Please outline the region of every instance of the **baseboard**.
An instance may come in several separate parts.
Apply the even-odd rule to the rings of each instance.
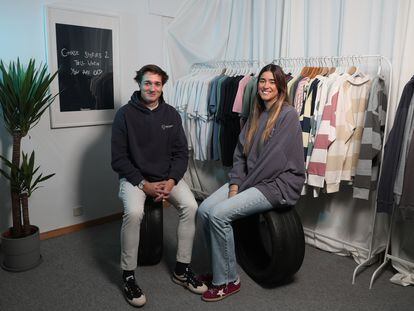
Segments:
[[[40,233],[40,240],[44,240],[61,236],[67,234],[79,231],[83,229],[103,224],[117,220],[122,218],[122,213],[115,214],[96,219],[82,223],[69,226],[53,230],[46,232]],[[164,208],[168,208],[170,205],[168,202],[164,200],[163,205]]]
[[[70,226],[57,229],[46,232],[40,233],[40,240],[44,240],[61,236],[67,234],[79,231],[83,229],[99,225],[110,222],[116,220],[121,219],[122,215],[122,213],[119,213],[115,214],[96,219],[88,221],[83,223],[72,225]]]

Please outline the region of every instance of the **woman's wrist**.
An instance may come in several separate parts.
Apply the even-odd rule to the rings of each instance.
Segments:
[[[229,191],[233,191],[237,192],[238,190],[238,185],[234,184],[233,184],[229,186]]]

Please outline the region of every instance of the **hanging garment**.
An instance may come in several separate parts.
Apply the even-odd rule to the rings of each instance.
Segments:
[[[240,133],[240,124],[239,115],[233,112],[232,109],[239,83],[243,76],[238,76],[234,77],[231,77],[225,80],[222,85],[222,89],[223,95],[220,99],[220,105],[218,113],[220,126],[219,135],[220,139],[221,161],[224,166],[232,166],[233,162],[233,155],[237,142],[238,136]]]
[[[401,148],[401,152],[398,166],[396,178],[394,187],[394,191],[395,201],[397,205],[399,204],[403,186],[404,173],[406,166],[408,153],[409,151],[411,138],[412,130],[414,123],[414,95],[411,99],[411,102],[409,106],[404,130],[404,135],[402,139],[403,140]]]
[[[311,128],[311,118],[313,114],[316,100],[316,94],[318,85],[320,80],[315,78],[315,79],[309,81],[307,88],[306,96],[299,118],[302,130],[302,136],[304,156],[304,161],[306,164],[307,153],[308,155],[308,149],[309,139]]]
[[[217,82],[216,95],[217,101],[215,113],[214,118],[213,130],[212,139],[213,159],[216,160],[220,160],[221,158],[220,141],[220,123],[218,111],[220,110],[220,105],[222,93],[221,91],[223,82],[229,77],[225,76],[222,76],[224,77],[219,78]]]
[[[309,161],[307,170],[308,174],[308,185],[318,188],[324,188],[326,166],[327,152],[330,145],[333,142],[334,138],[335,113],[337,101],[337,93],[334,85],[338,84],[339,78],[339,74],[334,73],[329,76],[322,85],[321,92],[320,106],[318,108],[318,113],[316,123],[316,128],[315,141]],[[317,188],[313,195],[318,196],[318,192]]]
[[[251,80],[252,76],[251,75],[247,75],[240,80],[238,88],[234,102],[232,110],[233,112],[240,113],[242,112],[243,104],[243,97],[244,93],[247,83]]]
[[[324,84],[327,77],[321,76],[319,75],[315,78],[319,80],[319,82],[315,91],[314,102],[312,105],[313,107],[310,118],[310,129],[307,148],[307,154],[306,156],[305,167],[307,171],[311,155],[312,154],[315,141],[315,138],[318,126],[318,122],[320,122],[322,115],[322,111],[323,110],[319,111],[320,106],[322,106],[321,101],[322,92],[321,92],[323,84]]]
[[[242,111],[240,115],[240,116],[245,122],[249,117],[250,113],[253,107],[255,99],[257,92],[257,77],[254,77],[247,83],[243,96]]]
[[[359,73],[360,74],[355,74],[348,78],[344,85],[344,90],[348,90],[343,95],[347,97],[345,100],[352,104],[352,115],[351,124],[353,131],[350,142],[341,177],[341,180],[351,181],[355,174],[357,164],[360,152],[361,140],[364,127],[364,119],[366,110],[371,87],[371,79],[369,76]]]
[[[210,159],[213,160],[218,161],[220,158],[218,142],[218,130],[219,124],[215,117],[217,110],[219,99],[219,94],[218,88],[221,80],[226,78],[222,75],[215,77],[211,82],[209,92],[208,105],[209,119],[212,121],[212,125],[210,141]]]
[[[409,150],[406,163],[404,176],[402,193],[399,207],[404,210],[409,210],[413,212],[414,210],[414,191],[412,190],[412,186],[414,182],[414,136],[414,131],[411,131],[410,147]]]
[[[300,82],[304,77],[300,75],[298,75],[295,77],[287,84],[288,88],[289,103],[293,105],[294,107],[294,100],[295,98],[298,85]]]
[[[391,130],[384,149],[384,157],[378,189],[377,204],[377,212],[382,212],[391,213],[393,208],[394,200],[394,186],[397,172],[401,149],[407,114],[414,91],[414,75],[404,88],[397,110],[393,126]]]
[[[296,110],[299,115],[302,113],[302,108],[303,104],[306,99],[307,95],[307,90],[306,86],[308,85],[310,80],[308,77],[305,77],[300,80],[296,89],[295,95],[294,97],[293,104]]]
[[[329,148],[327,160],[326,179],[327,193],[338,192],[341,180],[350,181],[355,169],[359,153],[360,142],[362,133],[363,118],[366,107],[370,86],[370,80],[368,76],[348,76],[338,91],[338,103],[336,111],[335,125],[336,138]]]
[[[327,191],[329,193],[338,191],[339,187],[340,177],[342,171],[343,159],[346,154],[348,140],[351,134],[347,133],[346,120],[347,113],[350,114],[351,105],[346,105],[346,103],[340,101],[340,92],[344,92],[342,86],[344,82],[350,75],[346,73],[338,77],[338,78],[332,86],[330,94],[331,107],[329,128],[327,129],[328,135],[328,146],[326,152],[326,160],[323,164],[324,173]],[[329,109],[329,106],[325,108]]]
[[[200,160],[207,160],[211,155],[211,133],[213,129],[213,119],[210,114],[209,99],[209,92],[211,83],[218,73],[214,72],[206,72],[192,73],[178,80],[175,85],[174,89],[173,102],[172,104],[180,114],[183,122],[183,126],[187,136],[189,147],[192,150],[194,158]]]
[[[368,200],[369,198],[370,191],[376,189],[377,183],[379,166],[381,158],[382,141],[384,132],[386,116],[386,109],[387,99],[385,93],[385,84],[383,79],[377,76],[373,81],[371,88],[367,109],[365,115],[364,127],[361,142],[360,152],[353,185],[353,197],[356,198]]]

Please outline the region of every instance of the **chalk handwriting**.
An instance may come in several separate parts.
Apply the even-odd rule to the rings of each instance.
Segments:
[[[63,48],[62,47],[61,52],[62,57],[73,56],[79,56],[79,51],[75,50],[69,50],[65,48]]]

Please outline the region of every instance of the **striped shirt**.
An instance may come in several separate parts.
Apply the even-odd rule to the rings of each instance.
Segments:
[[[375,189],[377,184],[379,164],[381,159],[382,140],[385,123],[385,113],[387,100],[385,92],[384,80],[377,76],[372,83],[371,89],[364,121],[364,128],[362,136],[359,157],[355,173],[353,188],[353,197],[356,198],[368,200],[371,190]]]

